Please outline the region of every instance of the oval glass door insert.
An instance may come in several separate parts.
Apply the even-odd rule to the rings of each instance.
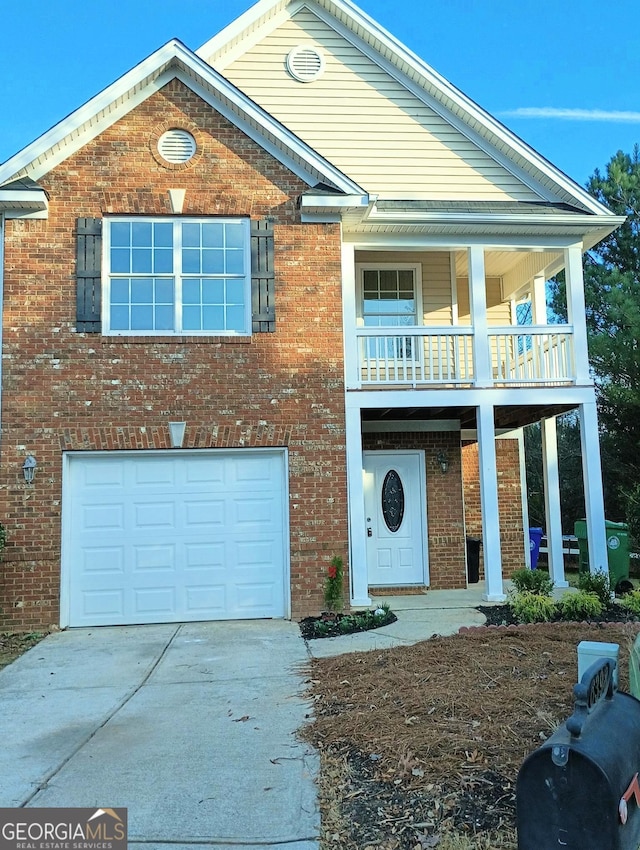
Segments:
[[[404,512],[405,502],[404,489],[399,474],[393,469],[386,474],[382,487],[381,500],[382,513],[386,524],[389,530],[393,533],[398,531],[402,523]]]

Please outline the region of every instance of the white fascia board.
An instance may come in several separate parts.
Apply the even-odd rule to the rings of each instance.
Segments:
[[[601,216],[585,214],[536,214],[456,212],[432,211],[415,212],[409,211],[378,211],[374,208],[370,213],[367,220],[371,223],[424,223],[431,222],[447,224],[480,225],[533,225],[537,226],[556,225],[590,229],[595,228],[610,227],[612,231],[627,219],[623,216]]]
[[[343,233],[343,241],[355,245],[356,249],[369,250],[419,250],[424,248],[435,249],[465,249],[474,245],[482,245],[488,250],[535,250],[562,249],[581,241],[576,234],[563,236],[547,235],[508,235],[503,231],[492,234],[484,232],[476,234],[440,233],[435,234],[418,232],[396,234],[392,233],[364,232],[345,229]]]
[[[0,187],[0,212],[26,211],[30,212],[43,211],[48,209],[48,200],[45,190],[7,190]]]
[[[547,200],[554,200],[553,193],[527,171],[497,150],[492,142],[460,120],[446,107],[409,79],[404,72],[384,58],[370,45],[350,30],[341,25],[328,10],[323,15],[320,6],[325,10],[330,3],[356,22],[408,66],[451,101],[469,117],[523,158],[561,189],[596,214],[609,215],[610,211],[570,178],[534,150],[462,92],[371,18],[351,3],[344,0],[318,0],[312,4],[306,4],[320,17],[381,67],[484,151],[531,189]]]
[[[306,194],[301,197],[301,208],[353,209],[360,208],[367,208],[369,204],[369,197],[367,194],[347,195],[312,195]]]
[[[592,384],[578,387],[492,388],[406,390],[350,390],[345,393],[345,405],[347,409],[430,408],[475,407],[484,404],[492,404],[496,406],[578,406],[584,403],[593,403],[595,396]]]
[[[363,194],[363,189],[327,161],[245,95],[206,63],[175,39],[165,45],[5,163],[0,168],[0,184],[7,182],[24,169],[29,169],[29,175],[37,179],[101,132],[176,76],[192,89],[198,84],[187,74],[180,76],[179,63],[202,79],[201,93],[209,87],[235,107],[225,116],[237,126],[242,116],[247,116],[247,123],[265,127],[266,135],[274,138],[277,144],[270,151],[277,159],[282,159],[283,151],[278,145],[291,152],[291,161],[298,159],[317,172],[343,192]],[[58,150],[36,167],[29,167],[57,146]],[[105,110],[109,112],[98,121],[94,118]],[[76,137],[64,143],[68,136],[75,132]],[[264,146],[265,138],[259,134],[259,143]]]

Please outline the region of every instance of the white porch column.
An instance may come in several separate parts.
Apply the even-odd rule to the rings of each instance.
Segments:
[[[556,587],[568,587],[568,583],[565,579],[562,533],[559,476],[557,444],[557,435],[556,418],[552,417],[541,421],[542,453],[544,489],[545,518],[548,552],[549,570],[550,576]]]
[[[502,601],[506,599],[503,588],[497,477],[494,416],[494,408],[492,404],[483,404],[476,408],[478,444],[479,448],[479,477],[485,576],[485,592],[484,598],[488,601]]]
[[[608,561],[601,465],[596,405],[595,401],[579,405],[580,432],[585,500],[590,573],[608,570]]]
[[[518,439],[521,493],[523,532],[523,540],[524,560],[526,568],[531,568],[531,555],[529,531],[528,502],[528,491],[526,465],[524,430],[521,427],[518,432]]]
[[[350,560],[350,602],[352,606],[361,607],[369,606],[371,602],[368,592],[368,583],[363,475],[363,464],[360,408],[355,406],[349,406],[347,393],[346,422],[347,497],[348,501]]]
[[[533,280],[532,297],[532,323],[535,325],[548,325],[546,303],[546,278],[542,275],[536,275]]]
[[[489,387],[492,383],[492,371],[489,344],[486,296],[484,249],[480,244],[468,248],[469,290],[472,323],[474,336],[473,341],[473,351],[475,378],[475,384],[479,387]]]
[[[591,384],[588,355],[586,320],[586,312],[582,257],[582,244],[576,244],[565,249],[565,265],[568,321],[573,327],[573,343],[574,349],[576,384]]]
[[[345,362],[345,384],[347,389],[356,389],[360,387],[360,377],[358,341],[355,334],[357,322],[357,312],[356,305],[357,291],[355,271],[355,249],[353,244],[342,242],[341,257],[343,338]]]

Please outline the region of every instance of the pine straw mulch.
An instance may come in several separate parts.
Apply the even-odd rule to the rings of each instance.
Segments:
[[[473,629],[451,637],[436,637],[415,645],[311,660],[310,693],[315,705],[315,718],[305,734],[320,751],[322,763],[320,786],[324,850],[411,850],[515,847],[515,779],[524,757],[540,745],[572,711],[572,689],[577,679],[577,645],[582,639],[620,643],[620,689],[625,691],[628,681],[628,657],[640,623],[608,624],[549,623],[532,625]]]

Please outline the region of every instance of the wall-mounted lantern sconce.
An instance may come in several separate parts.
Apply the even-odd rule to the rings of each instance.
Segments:
[[[28,455],[25,460],[22,466],[23,473],[25,482],[28,484],[32,484],[37,466],[37,461],[32,455]]]
[[[445,451],[439,451],[436,457],[436,461],[441,471],[443,475],[448,471],[449,461]]]
[[[169,422],[169,427],[171,447],[174,448],[182,448],[183,445],[186,427],[186,422]]]

